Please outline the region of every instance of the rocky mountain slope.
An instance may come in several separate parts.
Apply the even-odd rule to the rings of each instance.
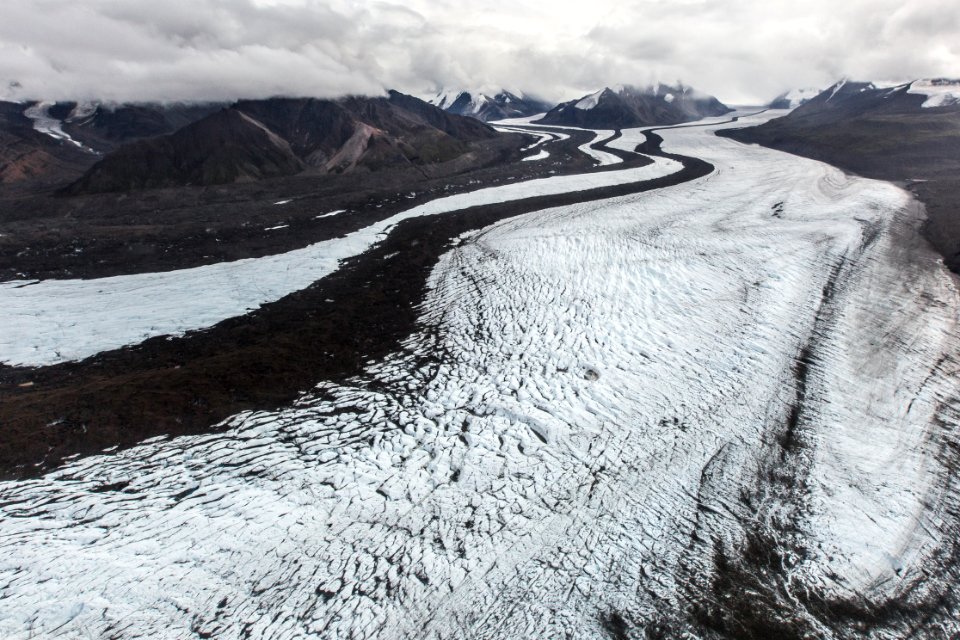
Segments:
[[[944,255],[948,265],[955,270],[960,269],[960,123],[960,82],[942,79],[916,81],[891,87],[881,87],[869,82],[842,81],[829,88],[785,116],[756,127],[726,131],[721,134],[743,141],[756,143],[828,162],[849,171],[869,177],[906,182],[927,206],[929,238]]]
[[[537,123],[605,129],[613,129],[663,124],[669,125],[692,121],[705,117],[724,115],[732,110],[714,97],[703,94],[689,87],[658,84],[645,87],[622,86],[602,89],[581,99],[563,103],[551,110]]]
[[[172,103],[166,104],[126,104],[28,101],[24,102],[0,102],[0,183],[6,192],[43,190],[77,179],[105,153],[112,151],[124,143],[170,133],[217,111],[225,105]]]
[[[471,142],[495,137],[495,131],[475,120],[451,114],[411,97],[393,91],[387,98],[346,98],[334,101],[309,98],[282,98],[242,101],[189,125],[172,134],[128,144],[107,156],[67,189],[72,194],[172,186],[222,184],[297,174],[306,170],[320,174],[379,169],[402,164],[424,165],[447,161],[469,152]]]
[[[49,115],[62,121],[63,131],[84,145],[101,152],[107,152],[126,142],[134,140],[168,134],[218,111],[226,105],[219,103],[141,103],[121,104],[61,102],[51,106],[47,111]]]
[[[492,96],[477,91],[449,90],[442,90],[438,93],[427,99],[429,103],[451,113],[473,117],[483,121],[494,121],[509,118],[525,117],[546,112],[554,105],[520,92],[501,91]]]
[[[6,191],[14,189],[41,189],[57,181],[63,176],[77,176],[95,160],[96,156],[83,148],[39,131],[34,126],[34,122],[24,113],[29,105],[9,102],[0,102],[0,186]]]

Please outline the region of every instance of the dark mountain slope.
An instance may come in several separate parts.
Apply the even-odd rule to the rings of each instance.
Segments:
[[[31,119],[23,114],[28,105],[18,103],[0,102],[0,185],[5,193],[14,190],[43,190],[79,175],[96,160],[96,156],[84,151],[77,146],[51,137],[35,130]]]
[[[16,103],[2,102],[0,106],[0,183],[5,194],[40,191],[56,188],[77,179],[99,159],[102,153],[112,151],[124,143],[170,133],[221,109],[224,105],[200,104],[136,104],[114,105],[75,102],[41,103],[34,102]]]
[[[601,129],[612,129],[656,125],[670,125],[693,121],[706,117],[723,115],[731,110],[714,97],[699,93],[691,88],[682,86],[655,85],[642,88],[628,86],[604,89],[580,99],[561,104],[550,111],[537,123]]]
[[[57,103],[47,113],[64,121],[63,130],[73,138],[98,151],[107,152],[126,142],[171,133],[218,111],[226,105],[222,104],[185,104],[181,103],[161,104],[79,105],[75,103]]]
[[[945,99],[943,106],[933,106],[938,102],[920,91],[936,91],[922,88],[924,83],[912,83],[890,88],[879,88],[868,82],[842,82],[826,90],[785,116],[756,127],[723,131],[719,134],[745,142],[755,143],[827,162],[844,169],[868,177],[905,182],[926,205],[929,221],[927,232],[929,238],[944,255],[947,263],[955,271],[960,269],[960,104],[950,104]]]
[[[114,191],[193,184],[217,184],[295,174],[305,167],[287,142],[250,117],[235,109],[225,109],[171,135],[144,140],[125,145],[99,162],[69,188],[68,193]]]
[[[348,98],[336,100],[280,98],[242,102],[194,123],[173,134],[128,145],[107,156],[66,191],[73,194],[181,185],[210,185],[296,174],[306,169],[316,173],[341,173],[360,169],[373,171],[403,164],[423,165],[451,160],[468,152],[472,143],[498,135],[481,122],[446,113],[415,98],[392,92],[388,98]]]

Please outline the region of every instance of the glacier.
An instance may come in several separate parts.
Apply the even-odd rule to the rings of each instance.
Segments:
[[[0,634],[5,637],[228,638],[526,638],[717,637],[756,625],[801,637],[895,637],[906,629],[934,638],[960,632],[948,573],[957,535],[956,473],[958,293],[955,280],[917,234],[923,212],[907,192],[891,184],[850,176],[822,163],[716,137],[713,130],[762,121],[762,116],[659,130],[665,151],[707,159],[716,169],[701,179],[661,190],[528,213],[467,234],[433,269],[418,331],[395,353],[342,385],[321,381],[290,407],[234,415],[217,434],[153,440],[126,451],[80,459],[35,480],[0,483]],[[196,279],[191,295],[209,296],[221,283]]]

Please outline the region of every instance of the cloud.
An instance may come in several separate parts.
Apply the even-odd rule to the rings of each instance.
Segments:
[[[808,0],[804,2],[737,0],[488,0],[478,3],[444,0],[172,0],[161,2],[138,0],[0,0],[0,97],[59,99],[153,100],[224,100],[285,94],[329,97],[351,93],[378,94],[391,87],[418,94],[443,86],[493,90],[503,87],[524,90],[557,100],[581,95],[607,84],[681,80],[733,103],[761,101],[794,86],[825,86],[840,76],[889,80],[960,75],[960,4],[946,0],[920,0],[910,3],[891,0]]]

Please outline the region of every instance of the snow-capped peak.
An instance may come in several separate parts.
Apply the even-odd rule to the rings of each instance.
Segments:
[[[443,89],[432,95],[424,97],[425,101],[439,108],[452,113],[473,117],[485,121],[490,121],[541,113],[549,109],[545,104],[521,91],[502,89],[495,91],[467,90],[463,89],[452,90]]]
[[[461,90],[456,90],[442,89],[432,96],[425,98],[425,101],[441,109],[446,109],[452,106],[463,94],[468,92]]]

